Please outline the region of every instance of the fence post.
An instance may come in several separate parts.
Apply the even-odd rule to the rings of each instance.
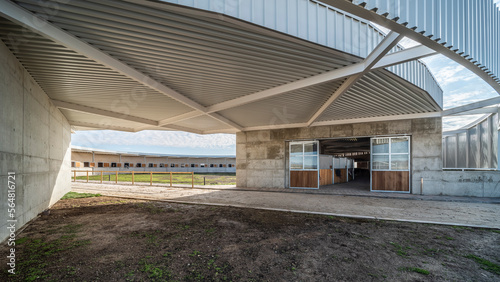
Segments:
[[[172,172],[170,172],[170,187],[172,187]]]
[[[87,175],[87,184],[89,181],[89,173],[88,169],[86,173]]]
[[[152,186],[152,182],[153,174],[154,173],[150,172],[150,186]]]
[[[74,172],[74,182],[76,182],[76,169]]]
[[[134,185],[134,173],[132,170],[132,185]]]
[[[101,185],[103,182],[103,171],[101,171]]]
[[[115,174],[115,182],[117,185],[118,181],[118,171],[116,171]]]
[[[192,188],[194,188],[194,172],[192,172]]]

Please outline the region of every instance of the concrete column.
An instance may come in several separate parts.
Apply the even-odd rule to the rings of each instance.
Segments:
[[[0,170],[0,191],[1,207],[5,207],[9,198],[8,180],[15,182],[15,209],[14,218],[10,218],[6,208],[0,212],[0,242],[8,238],[10,234],[7,228],[8,220],[16,219],[16,231],[39,214],[50,207],[71,189],[71,128],[65,116],[51,102],[48,96],[5,45],[0,40]]]

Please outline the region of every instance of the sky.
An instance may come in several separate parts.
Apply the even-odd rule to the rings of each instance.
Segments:
[[[186,132],[166,131],[143,131],[134,133],[106,130],[97,130],[95,131],[78,131],[72,135],[72,145],[90,148],[116,151],[173,154],[192,155],[236,155],[236,139],[234,134],[222,134],[200,135]],[[436,55],[422,60],[428,67],[440,85],[443,90],[444,109],[446,109],[494,97],[499,95],[490,86],[464,67],[442,55]],[[443,131],[458,129],[474,121],[481,116],[447,117],[443,118]],[[399,43],[406,47],[410,47],[416,44],[410,40],[404,39]],[[492,0],[499,5],[500,0]]]

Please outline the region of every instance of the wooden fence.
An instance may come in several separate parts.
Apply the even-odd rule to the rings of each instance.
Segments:
[[[131,174],[132,176],[132,185],[134,185],[135,181],[134,176],[136,173],[139,174],[149,174],[150,176],[150,185],[153,185],[153,174],[170,174],[170,187],[172,187],[172,178],[173,174],[190,174],[191,176],[191,180],[192,188],[194,188],[194,172],[140,172],[128,171],[124,172],[120,171],[98,171],[78,170],[73,170],[72,172],[74,173],[73,182],[76,182],[77,172],[86,172],[86,179],[88,183],[89,181],[89,172],[93,174],[100,173],[100,182],[102,185],[103,181],[103,173],[114,173],[116,177],[115,178],[115,183],[118,183],[118,174]]]

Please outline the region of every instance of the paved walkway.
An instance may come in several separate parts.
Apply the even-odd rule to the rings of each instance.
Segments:
[[[322,214],[351,217],[403,221],[496,228],[500,228],[500,203],[486,203],[466,201],[454,201],[424,200],[412,197],[398,199],[388,198],[323,194],[291,193],[238,190],[238,188],[174,188],[154,186],[138,186],[109,184],[81,183],[72,183],[72,190],[77,192],[100,193],[107,196],[112,196],[156,200],[183,203],[216,205],[286,211]]]

